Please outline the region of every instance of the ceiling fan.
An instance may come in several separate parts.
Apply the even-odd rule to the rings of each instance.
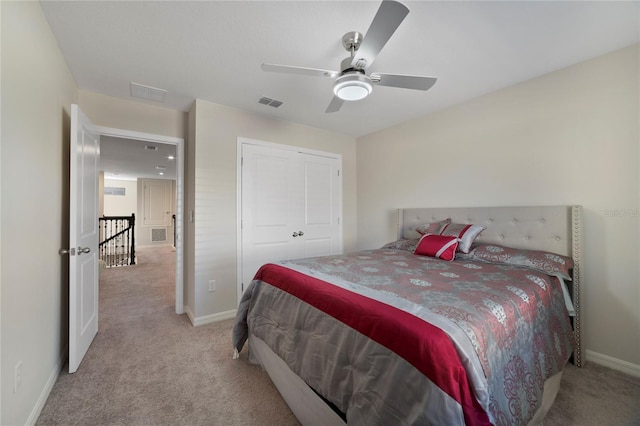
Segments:
[[[260,68],[264,71],[335,78],[333,89],[334,96],[325,112],[330,113],[338,111],[345,101],[356,101],[364,98],[372,92],[374,85],[421,90],[427,90],[435,84],[437,78],[420,76],[376,73],[367,74],[367,71],[377,56],[409,12],[408,8],[399,2],[391,0],[383,0],[365,36],[358,32],[354,31],[346,33],[342,38],[342,43],[345,49],[350,52],[350,56],[341,61],[340,71],[263,63]]]

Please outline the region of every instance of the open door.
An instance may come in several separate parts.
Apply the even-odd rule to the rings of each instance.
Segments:
[[[70,248],[61,252],[69,254],[69,373],[74,373],[78,368],[98,330],[98,244],[99,240],[98,223],[98,176],[100,145],[100,134],[75,103],[71,107],[70,177]]]

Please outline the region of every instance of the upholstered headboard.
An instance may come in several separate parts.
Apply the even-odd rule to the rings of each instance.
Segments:
[[[521,207],[418,208],[400,209],[398,213],[398,238],[417,238],[421,236],[414,230],[418,225],[450,218],[455,223],[473,224],[487,227],[476,241],[496,244],[525,249],[548,251],[572,257],[574,261],[573,281],[571,291],[575,310],[574,325],[576,345],[574,353],[574,363],[581,367],[584,354],[584,349],[581,343],[581,300],[582,232],[582,206],[537,206]]]

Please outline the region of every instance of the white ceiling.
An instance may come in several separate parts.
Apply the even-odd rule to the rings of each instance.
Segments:
[[[167,158],[171,156],[176,157],[176,145],[146,142],[107,136],[102,136],[100,142],[100,170],[105,172],[104,179],[134,180],[138,178],[165,179],[176,179],[176,160]],[[148,149],[155,146],[156,150]]]
[[[369,71],[432,76],[439,78],[435,86],[426,92],[375,86],[372,95],[361,101],[346,103],[339,112],[330,115],[324,112],[332,97],[332,79],[261,72],[260,65],[264,62],[337,70],[342,59],[348,55],[339,41],[345,32],[356,30],[365,34],[379,6],[379,1],[256,1],[195,1],[133,1],[96,2],[42,1],[42,7],[80,89],[130,99],[130,82],[167,89],[164,107],[187,111],[195,98],[358,137],[623,47],[639,42],[639,2],[580,1],[406,2],[410,13],[377,58]],[[256,103],[263,96],[284,101],[278,109]]]

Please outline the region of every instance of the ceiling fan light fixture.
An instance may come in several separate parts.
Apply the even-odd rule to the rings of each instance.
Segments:
[[[359,72],[346,74],[337,78],[334,83],[333,90],[334,94],[339,98],[346,101],[353,101],[360,100],[368,96],[371,92],[373,88],[371,81],[369,77]]]

